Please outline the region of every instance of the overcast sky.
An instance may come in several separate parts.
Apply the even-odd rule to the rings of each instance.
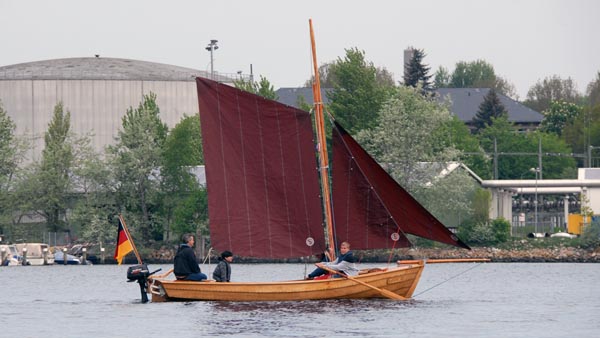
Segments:
[[[255,75],[264,75],[276,88],[301,86],[311,75],[311,64],[308,19],[312,18],[316,36],[318,60],[321,64],[345,55],[344,49],[355,47],[365,51],[367,59],[391,72],[397,81],[402,79],[404,49],[410,46],[425,50],[432,74],[441,65],[453,71],[456,62],[484,59],[493,65],[497,74],[514,84],[521,99],[538,80],[556,74],[563,78],[572,77],[581,93],[600,70],[600,0],[416,0],[407,1],[349,0],[253,1],[247,0],[195,1],[173,0],[107,0],[95,1],[73,0],[0,0],[0,66],[57,58],[102,56],[150,61],[210,71],[210,53],[204,49],[211,39],[217,39],[219,48],[214,55],[214,70],[225,73],[248,72],[252,63]]]

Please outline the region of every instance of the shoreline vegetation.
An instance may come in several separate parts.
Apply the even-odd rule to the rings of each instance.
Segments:
[[[581,263],[600,263],[600,247],[590,249],[560,244],[549,247],[536,247],[526,240],[508,247],[474,247],[470,250],[442,248],[404,248],[395,250],[390,261],[417,259],[444,259],[467,258],[487,258],[492,262],[558,262]],[[164,247],[160,249],[147,252],[145,262],[155,264],[167,264],[173,262],[175,250]],[[356,251],[355,256],[359,258],[361,263],[386,263],[389,259],[389,251],[378,250],[374,251]],[[316,263],[315,257],[276,260],[272,259],[260,259],[240,257],[236,257],[236,263]],[[211,258],[211,262],[216,262],[216,256]],[[131,261],[127,260],[126,264]]]

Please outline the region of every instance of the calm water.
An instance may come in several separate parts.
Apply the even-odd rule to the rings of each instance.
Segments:
[[[125,283],[127,266],[100,266],[0,267],[0,337],[41,337],[48,338],[87,337],[216,337],[501,337],[598,337],[600,333],[600,264],[579,264],[489,263],[485,264],[440,264],[427,266],[413,300],[406,302],[382,300],[358,300],[248,303],[218,302],[140,303],[138,283]],[[301,278],[305,272],[304,264],[237,265],[233,265],[233,279],[237,281],[252,280],[281,280]],[[165,272],[170,266],[150,265],[152,270],[162,267]],[[212,271],[213,266],[203,266],[203,272]]]

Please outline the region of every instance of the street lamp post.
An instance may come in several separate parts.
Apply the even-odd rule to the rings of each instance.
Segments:
[[[538,231],[538,173],[540,172],[539,168],[532,168],[529,170],[535,173],[535,198],[534,205],[535,209],[534,214],[534,222],[535,232],[537,235]]]
[[[215,80],[214,79],[214,65],[213,52],[219,48],[217,45],[218,40],[214,39],[211,39],[210,42],[205,49],[210,52],[211,60],[211,79]]]

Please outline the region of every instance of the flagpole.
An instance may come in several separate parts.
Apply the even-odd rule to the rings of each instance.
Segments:
[[[119,214],[119,218],[124,230],[126,233],[128,238],[131,243],[132,247],[138,261],[138,264],[143,264],[142,260],[136,247],[133,240],[132,236],[131,236],[126,224],[121,214]]]

